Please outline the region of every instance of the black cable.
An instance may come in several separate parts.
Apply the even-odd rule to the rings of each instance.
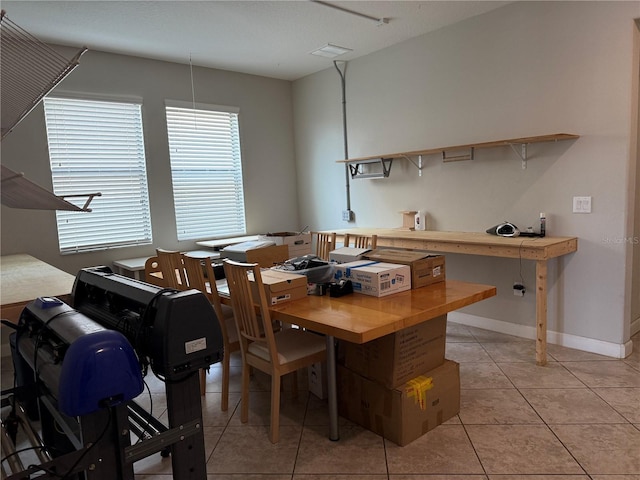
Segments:
[[[526,240],[523,240],[520,245],[519,248],[519,274],[522,286],[523,285],[524,287],[524,280],[522,272],[522,248],[525,241]]]
[[[48,450],[49,448],[43,445],[39,446],[26,447],[18,450],[17,450],[5,456],[0,459],[0,463],[3,463],[11,457],[27,451],[38,450],[38,449],[43,450]]]
[[[45,471],[50,474],[58,477],[62,480],[67,480],[73,472],[74,470],[91,450],[95,448],[102,440],[106,434],[110,426],[113,419],[112,412],[112,408],[107,408],[108,416],[107,422],[104,428],[96,440],[92,443],[90,447],[85,450],[76,461],[68,470],[64,475],[60,475],[54,472],[47,471],[40,467],[34,466],[38,468]]]
[[[144,379],[143,378],[143,382],[147,390],[150,404],[149,413],[152,417],[153,413],[153,404],[152,395],[150,389],[150,388]],[[144,440],[143,435],[144,432],[141,432],[138,436],[138,441],[135,443],[137,444]],[[151,425],[150,423],[150,419],[147,419],[146,425],[143,430],[147,430],[149,429]]]

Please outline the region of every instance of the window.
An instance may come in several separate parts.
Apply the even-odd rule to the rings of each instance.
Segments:
[[[244,235],[246,231],[238,116],[238,111],[230,108],[198,105],[196,107],[167,102],[166,111],[171,168],[178,240],[210,238]]]
[[[46,125],[54,193],[59,196],[100,192],[102,196],[94,198],[90,205],[91,212],[56,211],[60,253],[71,253],[152,243],[152,237],[143,136],[141,109],[141,104],[46,97],[44,101]]]

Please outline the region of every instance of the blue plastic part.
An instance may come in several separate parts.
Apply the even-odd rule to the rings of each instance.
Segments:
[[[90,414],[99,410],[126,402],[138,396],[143,390],[143,382],[139,365],[132,347],[124,335],[114,330],[103,330],[80,337],[70,345],[63,360],[59,384],[58,401],[59,410],[70,417]]]

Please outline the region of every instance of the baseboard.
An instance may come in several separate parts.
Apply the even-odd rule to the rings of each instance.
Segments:
[[[548,343],[611,357],[616,358],[626,358],[632,351],[632,342],[629,341],[623,344],[619,344],[563,333],[552,331],[547,331],[547,340]],[[536,327],[516,324],[479,316],[457,312],[452,312],[448,314],[448,320],[457,323],[524,338],[536,340]],[[634,323],[640,324],[640,319]],[[640,325],[635,326],[640,330]]]

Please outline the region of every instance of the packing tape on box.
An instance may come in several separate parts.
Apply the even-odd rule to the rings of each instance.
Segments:
[[[347,278],[351,276],[351,270],[362,268],[381,263],[376,261],[373,261],[359,265],[346,268],[346,274]]]
[[[433,387],[432,377],[419,376],[408,381],[405,387],[406,392],[408,397],[414,397],[414,403],[418,404],[421,410],[426,410],[426,392]]]

